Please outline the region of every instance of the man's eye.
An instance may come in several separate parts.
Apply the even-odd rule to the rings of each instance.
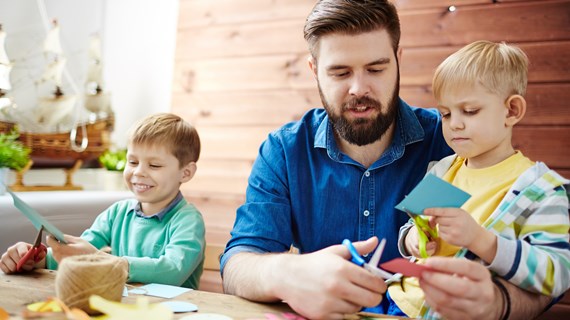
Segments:
[[[370,69],[369,72],[375,74],[381,73],[385,70],[383,69]]]
[[[342,73],[337,73],[333,74],[333,77],[341,78],[344,77],[345,77],[350,73],[346,72],[340,72]]]

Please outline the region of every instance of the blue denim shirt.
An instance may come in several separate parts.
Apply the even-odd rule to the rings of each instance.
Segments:
[[[408,215],[393,208],[424,177],[428,164],[452,153],[443,139],[439,114],[434,110],[410,107],[404,101],[400,100],[393,141],[379,159],[367,169],[340,151],[334,137],[333,128],[324,109],[314,109],[307,112],[300,121],[290,123],[271,133],[261,146],[249,178],[245,202],[238,210],[231,238],[221,259],[222,270],[229,258],[239,252],[286,252],[292,244],[304,254],[340,243],[346,238],[354,241],[365,240],[374,235],[388,241],[381,261],[386,261],[399,256],[397,245],[399,228],[408,221]]]

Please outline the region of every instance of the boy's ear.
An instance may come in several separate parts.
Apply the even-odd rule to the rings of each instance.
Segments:
[[[315,58],[311,55],[308,58],[308,63],[309,67],[311,70],[316,80],[317,77],[317,62]]]
[[[512,95],[506,100],[505,105],[507,109],[507,116],[505,121],[505,125],[511,127],[518,123],[524,116],[526,112],[526,100],[520,95],[516,94]]]
[[[190,162],[190,163],[186,165],[183,169],[183,175],[181,179],[180,183],[184,183],[190,181],[193,177],[196,172],[197,168],[197,166],[195,162]]]

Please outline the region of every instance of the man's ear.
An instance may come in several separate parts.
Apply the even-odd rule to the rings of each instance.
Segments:
[[[196,172],[197,168],[197,166],[195,162],[190,162],[190,163],[186,165],[183,169],[183,174],[181,178],[180,183],[184,183],[190,181],[193,177]]]
[[[505,121],[505,125],[511,127],[520,122],[524,116],[526,112],[526,100],[520,95],[516,94],[512,95],[506,100],[505,105],[507,109],[507,116]]]
[[[309,67],[311,70],[316,80],[317,77],[317,62],[315,58],[311,55],[308,58],[308,63]]]
[[[400,65],[402,62],[402,49],[403,51],[402,47],[398,47],[397,51],[396,52],[397,58]]]

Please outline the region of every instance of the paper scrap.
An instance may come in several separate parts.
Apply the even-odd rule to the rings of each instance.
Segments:
[[[188,291],[192,290],[192,289],[175,286],[160,284],[153,283],[129,290],[129,293],[146,295],[151,296],[160,297],[169,299],[175,297]]]

